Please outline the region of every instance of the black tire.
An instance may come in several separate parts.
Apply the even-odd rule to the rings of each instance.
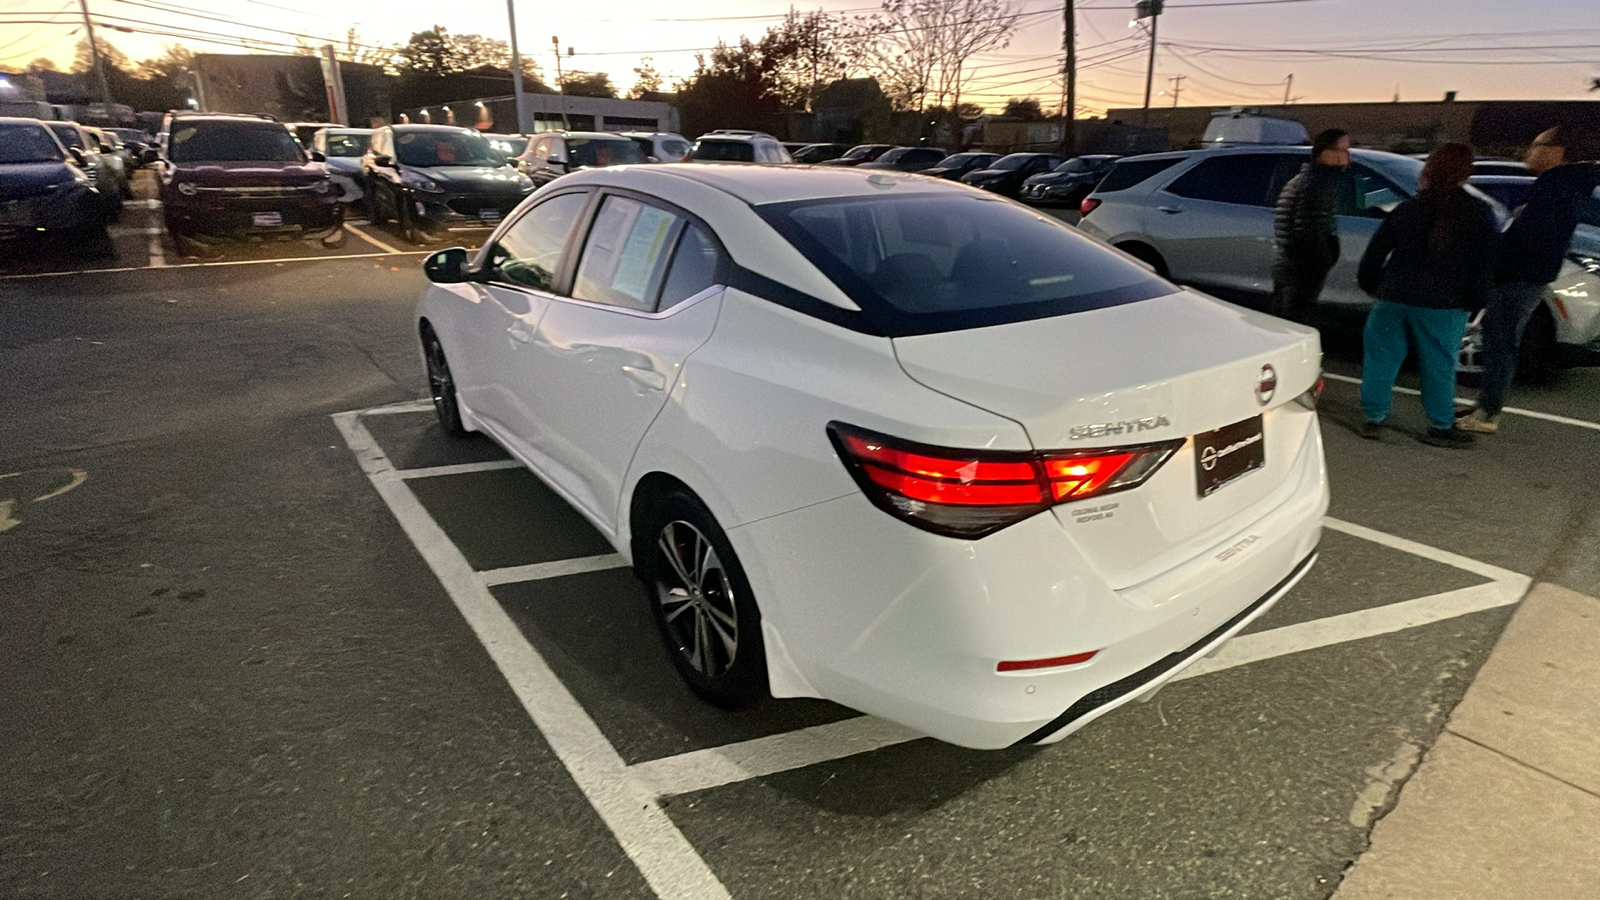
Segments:
[[[422,340],[431,398],[442,432],[451,437],[463,437],[467,432],[462,422],[456,389],[442,345],[430,328],[423,327]]]
[[[690,689],[715,706],[731,710],[746,707],[770,695],[759,612],[747,579],[728,538],[703,503],[689,491],[679,486],[652,499],[633,523],[635,568],[644,585],[648,603],[671,662]]]

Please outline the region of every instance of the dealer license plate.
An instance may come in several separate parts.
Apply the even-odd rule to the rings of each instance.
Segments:
[[[253,214],[253,224],[258,227],[273,227],[282,225],[282,217],[280,212],[257,212]]]
[[[1264,442],[1262,417],[1256,416],[1213,431],[1197,434],[1195,438],[1197,484],[1200,497],[1208,496],[1229,483],[1265,465]]]
[[[501,214],[498,209],[490,208],[485,209],[480,209],[479,216],[481,221],[488,222],[493,222],[497,221],[501,218]]]

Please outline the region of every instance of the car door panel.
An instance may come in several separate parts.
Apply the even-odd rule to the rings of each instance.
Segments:
[[[1268,204],[1269,183],[1276,158],[1267,154],[1215,156],[1185,171],[1153,195],[1154,209],[1146,213],[1148,226],[1174,280],[1210,287],[1259,293],[1271,290],[1273,210]]]

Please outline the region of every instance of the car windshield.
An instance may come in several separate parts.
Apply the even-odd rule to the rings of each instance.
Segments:
[[[910,151],[908,148],[896,148],[888,151],[881,155],[876,161],[877,162],[888,164],[896,162],[904,158]]]
[[[76,128],[67,124],[52,123],[48,126],[65,147],[81,149],[86,149],[80,134]]]
[[[1170,294],[1176,289],[1138,265],[1108,251],[1060,221],[997,198],[946,195],[941,193],[890,197],[858,197],[770,204],[756,210],[861,306],[883,332],[895,336],[972,328],[1102,308]]]
[[[330,157],[360,157],[366,152],[370,143],[370,135],[358,133],[347,133],[331,132],[326,135],[326,155]]]
[[[63,161],[61,148],[44,127],[27,123],[0,123],[0,164],[15,163],[58,162]]]
[[[856,159],[868,157],[878,149],[875,145],[861,145],[851,149],[844,154],[842,158],[847,159]]]
[[[574,167],[601,167],[646,162],[646,154],[633,141],[626,139],[569,138],[567,142],[570,165]]]
[[[752,144],[741,141],[715,140],[700,140],[696,145],[692,155],[696,160],[711,161],[754,161],[754,149]]]
[[[168,140],[169,159],[175,163],[210,161],[302,162],[306,159],[298,142],[284,126],[269,122],[202,122],[184,123],[176,122]]]
[[[1005,171],[1015,170],[1021,168],[1034,158],[1034,154],[1013,154],[1002,158],[990,165],[990,169]]]
[[[1064,174],[1083,173],[1091,171],[1091,167],[1084,160],[1075,158],[1063,163],[1052,170],[1055,174]]]
[[[499,166],[505,164],[505,158],[495,151],[487,139],[475,133],[460,131],[415,131],[395,134],[396,158],[404,165],[422,168],[444,166]]]

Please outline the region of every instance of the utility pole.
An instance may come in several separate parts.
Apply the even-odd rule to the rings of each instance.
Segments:
[[[1143,124],[1148,125],[1157,41],[1157,27],[1159,16],[1163,10],[1164,0],[1139,0],[1136,6],[1136,21],[1150,18],[1150,47],[1147,68],[1147,79],[1143,110]]]
[[[87,0],[80,0],[87,38],[90,45],[92,60],[102,102],[109,105],[112,101],[103,61],[99,52],[88,7]]]
[[[1285,107],[1290,104],[1293,76],[1291,72],[1286,79],[1286,85],[1284,99],[1284,105]]]
[[[1063,151],[1069,155],[1076,153],[1076,131],[1075,127],[1077,87],[1076,80],[1075,0],[1065,0],[1063,10],[1064,23],[1063,46],[1065,56],[1064,63],[1064,82],[1065,96],[1063,106]]]
[[[551,36],[555,54],[557,77],[557,88],[562,97],[561,110],[564,130],[571,131],[567,111],[567,103],[565,87],[561,67],[561,48],[558,36]]]
[[[1188,76],[1184,75],[1170,76],[1169,81],[1172,85],[1171,91],[1173,99],[1172,107],[1176,108],[1178,106],[1179,96],[1181,92],[1181,83]]]
[[[518,134],[531,134],[531,129],[527,127],[527,116],[524,106],[524,87],[517,41],[517,32],[514,7],[514,0],[507,0],[512,74],[515,110]]]

